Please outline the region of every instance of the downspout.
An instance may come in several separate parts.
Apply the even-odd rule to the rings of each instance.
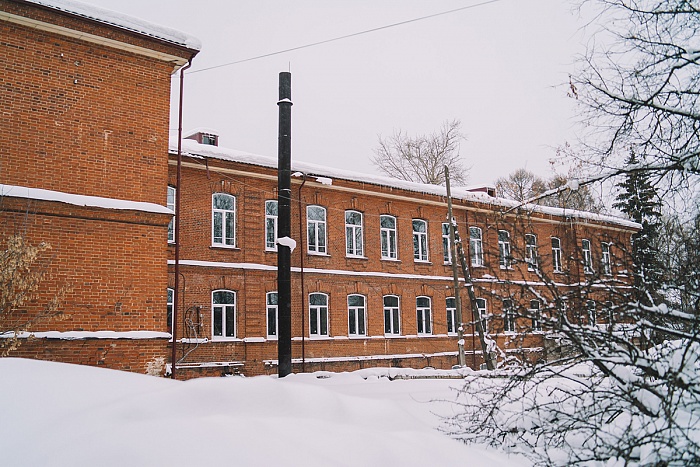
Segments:
[[[302,182],[299,187],[298,192],[299,227],[299,238],[300,246],[299,250],[300,254],[300,273],[301,295],[301,335],[302,343],[301,347],[302,361],[301,370],[303,374],[305,370],[305,303],[304,269],[304,244],[303,240],[304,236],[302,218],[302,207],[301,192],[306,180],[306,174],[302,173]]]
[[[182,190],[181,183],[182,141],[182,134],[184,83],[184,71],[191,67],[192,59],[190,59],[186,65],[180,69],[179,109],[178,110],[178,144],[177,157],[175,215],[175,275],[172,334],[171,375],[172,379],[176,379],[176,365],[177,359],[176,355],[178,304],[179,290],[180,266],[179,262],[180,258],[180,216],[181,194]]]

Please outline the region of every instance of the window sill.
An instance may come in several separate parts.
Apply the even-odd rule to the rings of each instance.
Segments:
[[[414,258],[414,264],[432,265],[432,262],[431,262],[427,260],[415,260]]]
[[[334,338],[330,336],[325,335],[323,336],[309,336],[308,338],[309,340],[318,341],[333,340]]]
[[[390,339],[399,338],[404,338],[407,336],[403,336],[399,334],[384,334],[384,338]]]
[[[307,255],[310,256],[326,257],[330,257],[332,255],[325,253],[321,253],[309,251],[307,251]]]
[[[358,335],[351,335],[347,336],[348,339],[353,340],[364,340],[368,338],[368,336],[366,335],[362,335],[356,334]]]
[[[243,339],[234,337],[227,337],[215,336],[217,337],[211,337],[210,342],[214,343],[239,342],[243,342]]]
[[[402,263],[400,262],[402,261],[397,258],[381,257],[380,260],[383,261],[399,263]]]
[[[213,244],[209,246],[212,249],[235,250],[238,251],[241,249],[239,247],[235,246],[220,245],[216,244]]]
[[[418,332],[417,337],[422,338],[430,338],[437,337],[437,336],[431,333],[430,334],[426,333],[419,333]]]
[[[364,256],[358,256],[346,255],[346,259],[366,260],[370,259],[369,258]]]
[[[277,253],[278,251],[277,249],[273,249],[265,248],[265,253]]]

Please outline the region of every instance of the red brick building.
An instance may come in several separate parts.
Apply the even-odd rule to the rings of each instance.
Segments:
[[[0,235],[2,247],[10,236],[21,235],[32,245],[47,241],[51,246],[50,254],[43,259],[47,274],[38,297],[18,310],[29,322],[61,288],[68,291],[60,303],[67,319],[36,322],[31,328],[37,339],[27,340],[14,355],[145,372],[149,363],[156,368],[166,355],[170,336],[161,318],[167,302],[163,291],[167,282],[167,227],[173,213],[166,208],[168,135],[171,75],[190,60],[200,48],[197,41],[183,34],[86,5],[58,0],[35,1],[0,0]]]
[[[294,370],[350,370],[370,366],[449,367],[457,363],[457,336],[451,256],[448,251],[446,189],[333,169],[292,161],[292,236],[296,244],[292,256],[292,325]],[[178,374],[182,377],[234,373],[256,374],[277,372],[276,293],[277,160],[214,146],[219,137],[211,132],[208,136],[197,133],[184,141],[180,217],[180,248],[181,298],[178,325]],[[488,329],[507,357],[511,353],[527,359],[546,358],[542,322],[552,316],[552,307],[566,308],[571,319],[605,325],[607,317],[595,317],[595,304],[608,299],[611,282],[617,288],[628,283],[622,256],[637,225],[618,218],[534,205],[503,214],[513,203],[484,193],[453,188],[455,214],[477,289],[478,304],[488,318]],[[464,329],[467,365],[478,367],[482,362],[479,342],[471,324]],[[169,190],[173,200],[176,187],[175,157],[171,146]],[[173,249],[171,244],[169,308],[173,297]],[[463,293],[465,323],[471,321],[467,298]],[[573,287],[581,283],[590,283],[590,288]],[[550,293],[548,283],[561,293]]]

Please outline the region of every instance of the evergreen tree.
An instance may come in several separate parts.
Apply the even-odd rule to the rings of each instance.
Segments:
[[[634,170],[641,165],[636,155],[632,149],[626,163],[630,170],[626,173],[625,178],[618,186],[621,190],[616,198],[616,202],[613,206],[629,216],[629,218],[642,226],[641,230],[632,236],[632,255],[634,263],[634,278],[637,300],[644,305],[658,304],[662,285],[662,266],[659,260],[658,242],[661,224],[661,205],[656,188],[652,185],[648,171],[640,170]]]

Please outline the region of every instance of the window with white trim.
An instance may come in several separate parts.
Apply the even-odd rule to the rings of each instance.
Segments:
[[[560,239],[556,237],[551,237],[552,253],[552,264],[554,272],[563,272],[562,263],[562,254],[561,243]]]
[[[452,251],[450,239],[450,223],[442,223],[442,236],[443,256],[443,260],[445,264],[451,264],[451,257]]]
[[[431,300],[429,297],[416,297],[417,334],[420,335],[428,335],[432,334],[432,323]]]
[[[541,309],[539,300],[530,300],[529,313],[531,317],[532,323],[532,331],[541,331],[542,329]]]
[[[481,322],[482,328],[484,333],[488,333],[488,322],[487,307],[487,303],[485,299],[481,298],[476,298],[476,305]]]
[[[532,234],[525,234],[525,258],[527,265],[528,271],[534,271],[538,268],[537,251],[537,239],[536,235]]]
[[[217,290],[212,292],[212,334],[213,338],[232,338],[236,337],[236,292],[227,290]]]
[[[507,299],[508,300],[503,300],[503,324],[504,332],[515,332],[516,322],[516,316],[512,301]]]
[[[610,254],[611,244],[606,242],[601,242],[601,270],[604,275],[612,275],[611,255]]]
[[[269,200],[265,202],[265,250],[270,251],[277,251],[278,225],[278,201],[274,200]]]
[[[215,193],[212,197],[212,243],[214,246],[235,247],[236,243],[235,227],[236,219],[236,200],[234,196],[222,193]]]
[[[427,222],[420,219],[413,219],[412,223],[413,229],[414,260],[420,262],[427,262],[428,260],[427,224]]]
[[[396,218],[388,215],[380,215],[380,229],[381,251],[381,259],[397,259],[397,241]]]
[[[278,339],[278,292],[274,291],[266,293],[266,304],[267,326],[267,339]]]
[[[591,242],[587,239],[581,239],[582,255],[582,260],[584,268],[584,273],[589,274],[593,274],[592,261]]]
[[[500,269],[509,269],[511,266],[511,258],[510,239],[509,232],[504,230],[499,230],[498,233],[499,259],[499,265]]]
[[[307,251],[311,254],[327,254],[326,237],[326,209],[320,206],[310,205],[312,206],[307,206]]]
[[[363,257],[363,216],[360,212],[352,210],[347,210],[345,213],[346,247],[346,255],[350,257]]]
[[[174,212],[175,212],[176,194],[176,188],[168,185],[167,190],[167,198],[166,207]],[[173,215],[168,226],[168,243],[175,243],[175,216]]]
[[[385,335],[400,335],[400,320],[399,297],[392,295],[383,296],[383,305],[385,328]]]
[[[470,237],[470,251],[471,265],[475,267],[480,267],[484,265],[483,255],[482,232],[481,228],[475,227],[469,227]]]
[[[596,302],[593,300],[588,300],[586,303],[586,325],[591,326],[595,326],[597,322],[597,317]]]
[[[366,300],[363,295],[356,294],[352,294],[347,296],[348,306],[348,334],[355,337],[362,336],[366,336],[366,305],[365,307]]]
[[[446,300],[447,329],[447,334],[456,334],[458,325],[457,321],[456,306],[456,301],[454,297],[447,297]]]
[[[309,315],[310,337],[324,337],[329,336],[328,321],[328,295],[321,293],[311,293],[309,296]]]
[[[173,316],[174,302],[174,289],[170,288],[167,288],[166,308],[166,312],[167,316],[166,317],[168,329],[172,333]]]

